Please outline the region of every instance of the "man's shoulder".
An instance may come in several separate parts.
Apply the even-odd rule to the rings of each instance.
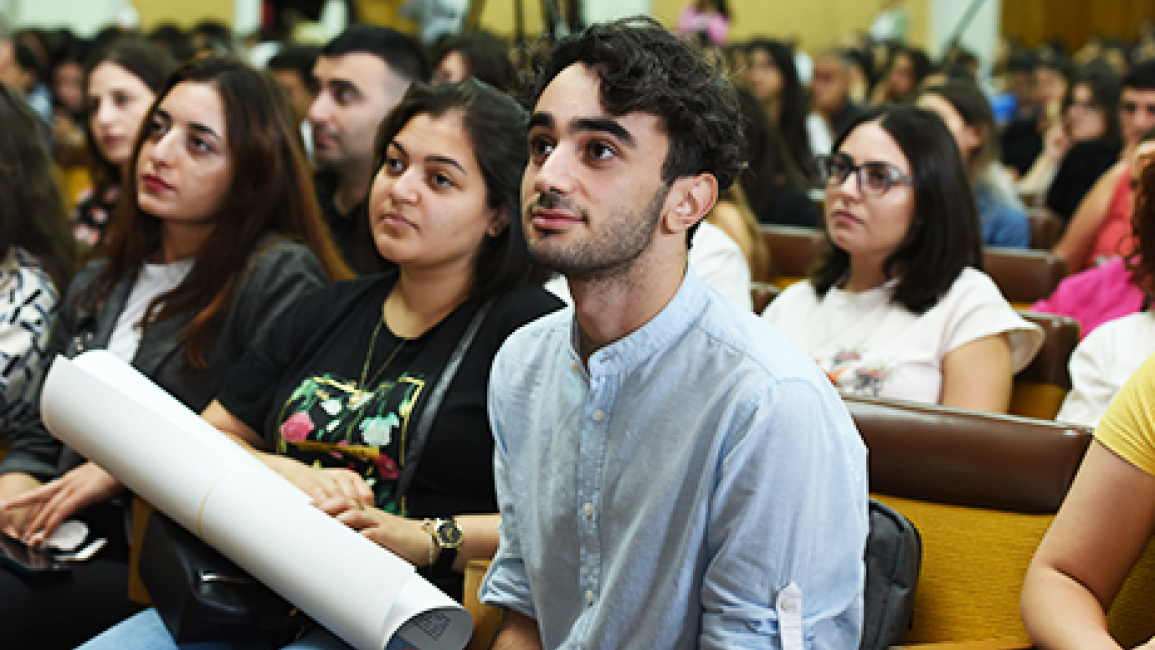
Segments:
[[[750,373],[772,382],[790,379],[800,379],[810,381],[825,381],[814,362],[797,344],[771,323],[753,313],[736,308],[720,296],[712,295],[695,327],[711,341],[709,353],[716,355],[732,367],[733,371]]]

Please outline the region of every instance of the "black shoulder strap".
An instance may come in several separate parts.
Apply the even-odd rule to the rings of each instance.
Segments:
[[[428,437],[431,426],[439,408],[465,354],[468,350],[493,302],[492,297],[480,306],[459,340],[455,349],[432,390],[420,416],[409,443],[409,449],[404,459],[404,464],[391,503],[395,506],[406,493],[411,482]]]

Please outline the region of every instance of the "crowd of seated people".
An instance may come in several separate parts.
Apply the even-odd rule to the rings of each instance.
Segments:
[[[88,41],[63,31],[27,30],[14,34],[26,74],[0,86],[0,122],[23,137],[0,141],[0,279],[5,317],[0,325],[0,438],[12,445],[0,462],[0,530],[42,544],[65,520],[78,520],[110,544],[63,584],[33,582],[0,568],[0,647],[71,648],[109,628],[91,647],[174,646],[159,616],[127,599],[126,491],[117,479],[51,436],[38,414],[39,385],[52,357],[106,347],[310,494],[324,511],[405,559],[457,600],[467,560],[493,557],[500,535],[486,395],[492,358],[515,328],[575,301],[566,279],[529,261],[521,219],[527,114],[512,95],[532,72],[500,37],[483,32],[451,35],[428,47],[395,29],[355,25],[323,45],[284,41],[278,55],[250,64],[239,41],[219,25],[207,23],[189,31],[165,25],[145,35],[111,27]],[[1072,623],[1049,616],[1053,589],[1085,615],[1082,587],[1104,603],[1137,555],[1150,530],[1128,523],[1118,559],[1100,575],[1074,541],[1090,524],[1076,513],[1129,484],[1137,492],[1125,507],[1144,508],[1150,475],[1142,362],[1155,348],[1151,279],[1155,272],[1155,171],[1145,133],[1155,126],[1155,61],[1131,60],[1110,48],[1076,57],[1018,52],[995,81],[964,68],[965,52],[936,64],[911,44],[882,43],[824,49],[812,61],[790,42],[766,35],[743,41],[705,39],[726,50],[743,122],[746,165],[693,232],[687,266],[742,311],[751,310],[751,280],[774,279],[758,224],[804,226],[826,238],[825,254],[808,276],[784,288],[761,315],[815,360],[839,393],[1002,413],[1010,409],[1013,380],[1042,346],[1042,332],[1009,304],[982,269],[983,246],[1031,246],[1026,204],[1041,203],[1066,221],[1054,254],[1064,259],[1083,295],[1107,274],[1124,290],[1101,318],[1082,322],[1085,339],[1070,359],[1072,389],[1058,419],[1104,427],[1026,585],[1023,618],[1040,643],[1061,647]],[[342,418],[372,407],[381,418],[398,411],[407,396],[377,389],[405,378],[433,382],[475,312],[486,324],[434,422],[429,454],[401,503],[395,497],[404,439],[339,425]],[[427,528],[427,521],[453,521],[469,543],[444,555]],[[301,392],[320,383],[352,387],[338,413]],[[57,168],[83,169],[83,186],[59,188]],[[585,156],[618,154],[608,142],[589,144]],[[1095,525],[1119,526],[1127,513],[1119,510]],[[1057,297],[1037,309],[1066,313]],[[1133,374],[1119,406],[1107,406]],[[51,624],[66,609],[70,626]],[[331,643],[323,632],[305,643]]]

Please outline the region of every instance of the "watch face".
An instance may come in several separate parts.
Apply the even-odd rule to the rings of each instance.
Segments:
[[[458,548],[463,540],[463,534],[461,529],[455,521],[451,520],[442,520],[436,528],[436,534],[440,545],[444,548]]]

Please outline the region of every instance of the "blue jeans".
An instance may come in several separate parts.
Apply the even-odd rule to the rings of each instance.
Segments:
[[[125,620],[85,643],[77,650],[273,650],[267,642],[253,640],[188,643],[177,645],[153,607]],[[325,629],[317,629],[286,648],[303,650],[349,650],[349,646]],[[387,648],[393,649],[398,639],[393,638]]]

